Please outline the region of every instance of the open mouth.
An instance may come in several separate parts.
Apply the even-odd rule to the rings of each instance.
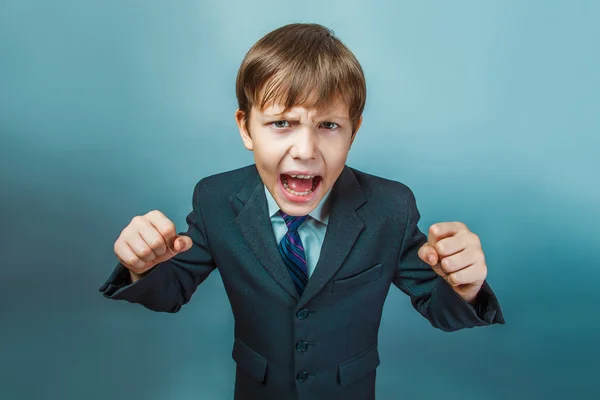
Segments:
[[[318,175],[313,176],[309,175],[281,174],[280,177],[283,186],[286,191],[291,194],[297,196],[307,196],[314,192],[317,187],[322,180],[322,177]]]

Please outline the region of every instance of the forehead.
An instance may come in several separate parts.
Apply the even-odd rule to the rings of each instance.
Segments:
[[[349,117],[349,106],[345,101],[339,89],[335,89],[327,82],[317,82],[313,81],[304,86],[298,86],[296,82],[290,82],[286,77],[284,73],[277,74],[266,81],[254,95],[252,103],[253,114],[260,114],[268,116],[280,116],[286,114],[302,114],[312,116],[335,113],[344,118]]]
[[[264,108],[261,111],[259,105],[255,105],[253,108],[255,112],[264,116],[301,115],[305,115],[311,118],[315,118],[320,116],[333,115],[341,119],[349,119],[349,107],[338,97],[337,99],[316,105],[310,103],[293,105],[286,109],[285,104],[279,103],[274,103],[266,104]]]

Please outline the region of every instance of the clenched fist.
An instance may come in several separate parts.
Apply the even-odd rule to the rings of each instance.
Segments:
[[[419,257],[430,265],[434,271],[451,285],[452,289],[466,301],[473,304],[477,295],[481,288],[487,275],[487,266],[479,237],[475,234],[462,222],[442,222],[432,225],[429,230],[428,241],[418,251]]]
[[[114,250],[118,259],[131,273],[132,282],[138,280],[140,276],[158,264],[168,260],[177,254],[189,250],[192,246],[192,238],[177,234],[174,224],[161,211],[153,210],[142,216],[135,216],[130,223],[121,233],[114,245]]]

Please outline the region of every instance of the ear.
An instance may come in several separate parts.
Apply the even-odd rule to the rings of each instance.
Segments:
[[[250,134],[247,129],[247,121],[245,113],[241,110],[237,109],[235,113],[235,117],[241,137],[246,148],[251,151],[253,150],[253,143]]]
[[[362,124],[363,118],[363,116],[361,115],[358,120],[356,126],[356,128],[353,134],[352,135],[350,145],[351,146]]]

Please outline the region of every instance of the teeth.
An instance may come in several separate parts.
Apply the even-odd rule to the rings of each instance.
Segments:
[[[314,178],[314,176],[304,175],[297,175],[291,174],[289,175],[293,178],[306,179],[310,179]]]
[[[305,196],[311,193],[312,193],[313,190],[312,189],[308,191],[302,192],[298,192],[292,189],[290,189],[285,183],[285,188],[288,192],[293,194],[296,195],[301,196]]]
[[[282,183],[287,192],[300,196],[305,196],[313,192],[316,187],[316,185],[313,181],[313,186],[310,190],[302,192],[298,192],[290,188],[288,184],[286,179],[284,178],[282,181]],[[293,178],[293,175],[289,175],[292,176]]]

